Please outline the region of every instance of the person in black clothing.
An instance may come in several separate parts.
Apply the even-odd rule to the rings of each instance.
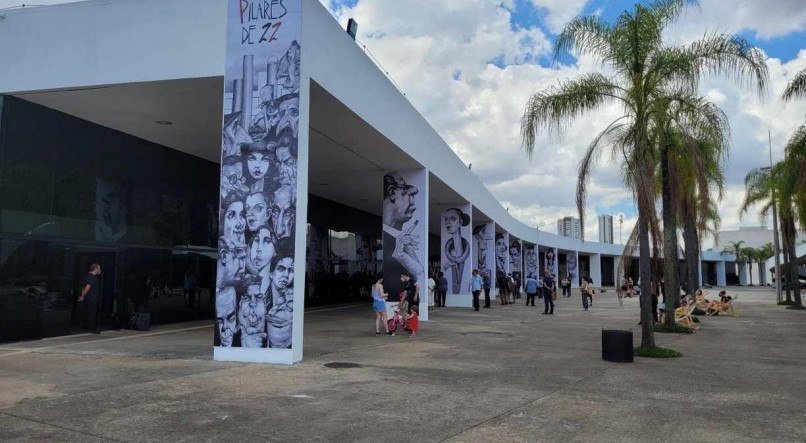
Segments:
[[[401,273],[402,289],[407,293],[408,307],[407,312],[410,316],[412,312],[412,307],[419,304],[419,283],[413,278],[409,274],[405,271]]]
[[[436,307],[445,307],[447,290],[448,288],[448,281],[443,272],[439,272],[437,276],[436,283]]]
[[[554,303],[552,295],[552,290],[554,287],[555,283],[550,271],[545,269],[545,275],[543,279],[543,296],[545,305],[545,309],[543,314],[552,315],[554,310]]]
[[[84,316],[82,325],[85,330],[89,330],[96,334],[100,334],[100,330],[97,317],[99,306],[99,286],[98,277],[101,273],[101,268],[99,264],[92,264],[79,297],[78,301],[83,304]]]
[[[491,285],[490,272],[491,271],[487,270],[482,272],[483,287],[485,303],[485,308],[490,308],[490,295]]]

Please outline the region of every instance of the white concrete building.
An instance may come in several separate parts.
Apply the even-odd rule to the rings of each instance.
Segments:
[[[557,220],[557,234],[561,236],[566,237],[577,239],[581,239],[581,227],[580,220],[577,218],[568,216]]]
[[[613,216],[609,214],[603,214],[598,216],[599,232],[599,242],[613,244]]]
[[[3,257],[9,257],[0,274],[53,275],[36,283],[43,293],[72,304],[72,288],[92,261],[105,260],[105,291],[116,310],[131,306],[139,282],[148,282],[154,292],[182,291],[182,274],[194,270],[209,290],[195,314],[217,319],[214,357],[225,360],[291,363],[303,359],[304,307],[346,294],[316,294],[336,286],[347,256],[367,261],[360,266],[384,272],[392,310],[406,290],[398,277],[404,271],[425,282],[426,273],[439,271],[458,279],[450,299],[455,306],[471,306],[465,278],[469,267],[496,275],[544,270],[570,274],[576,286],[581,276],[589,276],[599,285],[613,285],[623,246],[581,240],[578,221],[568,220],[567,236],[544,233],[513,218],[318,0],[286,0],[268,8],[253,0],[91,0],[63,5],[5,11],[0,22],[0,89],[2,110],[3,196],[20,196],[33,189],[45,194],[2,201]],[[0,331],[41,331],[45,324],[70,324],[70,310],[44,301],[41,306],[22,305],[2,313]],[[714,251],[703,251],[701,281],[724,286],[727,256]],[[328,232],[349,232],[356,243],[357,254],[328,250]],[[167,322],[189,313],[181,304],[168,316],[170,296],[151,304]],[[424,289],[420,295],[420,319],[429,320]],[[9,321],[14,315],[30,315],[31,323]],[[372,251],[384,260],[377,264]]]

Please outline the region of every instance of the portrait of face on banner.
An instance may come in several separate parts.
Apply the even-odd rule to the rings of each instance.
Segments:
[[[404,171],[400,172],[389,172],[383,176],[383,206],[382,231],[384,288],[389,294],[388,301],[395,302],[400,301],[401,292],[404,288],[404,284],[401,280],[401,274],[406,273],[424,288],[426,278],[425,273],[427,262],[427,238],[425,217],[427,209],[425,200],[426,176],[425,171]]]
[[[550,271],[553,277],[556,278],[558,272],[557,253],[556,248],[548,248],[548,249],[545,255],[545,264],[546,268]]]
[[[470,281],[472,263],[471,256],[471,206],[467,205],[457,205],[446,209],[442,212],[441,223],[441,269],[448,281],[448,294],[459,294],[467,291]]]
[[[532,278],[536,279],[540,276],[538,275],[539,265],[539,259],[537,249],[537,247],[533,245],[528,245],[530,246],[525,247],[525,253],[524,258],[525,270],[524,270],[526,278]]]
[[[566,266],[569,279],[572,285],[578,285],[578,260],[576,251],[566,254]]]
[[[509,233],[497,233],[495,237],[495,252],[496,274],[496,278],[499,279],[506,276],[509,272],[509,261],[510,257],[509,252]]]
[[[292,347],[294,287],[298,141],[300,109],[300,55],[301,0],[287,0],[280,2],[228,0],[227,50],[223,104],[224,110],[222,137],[218,262],[216,289],[216,310],[217,326],[214,346],[288,349]]]
[[[474,246],[473,253],[475,261],[475,267],[479,270],[479,274],[494,280],[495,246],[494,248],[495,234],[495,227],[493,223],[486,223],[474,226],[473,231],[473,244]]]

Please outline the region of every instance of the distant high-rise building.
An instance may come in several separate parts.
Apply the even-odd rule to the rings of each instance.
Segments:
[[[558,235],[572,238],[581,239],[581,229],[580,220],[576,218],[572,217],[566,217],[557,220],[557,231]]]
[[[599,230],[599,242],[613,244],[613,216],[609,214],[603,214],[598,216]]]

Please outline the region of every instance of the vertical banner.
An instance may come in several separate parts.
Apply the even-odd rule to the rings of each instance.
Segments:
[[[295,285],[295,261],[304,267],[305,250],[297,251],[297,163],[299,151],[304,149],[307,160],[307,141],[303,147],[298,141],[300,112],[301,0],[274,2],[251,0],[228,0],[227,33],[220,187],[220,206],[216,300],[217,327],[214,342],[214,358],[224,360],[291,363],[294,358],[292,352],[292,338],[301,334],[295,333],[294,314],[295,294],[299,294],[301,309],[303,284]],[[306,219],[303,209],[301,221]]]
[[[521,240],[517,239],[511,237],[509,250],[510,260],[510,273],[518,285],[522,285],[523,281],[523,249]]]
[[[525,270],[524,268],[525,278],[531,278],[538,279],[539,262],[537,245],[527,245],[525,248],[524,258]]]
[[[471,235],[471,204],[452,205],[443,211],[440,221],[441,229],[441,269],[448,281],[448,294],[470,294],[468,288],[473,267]]]
[[[473,231],[473,238],[474,246],[473,250],[474,260],[474,267],[479,270],[480,275],[488,277],[492,288],[495,287],[495,247],[494,243],[495,239],[495,224],[491,222],[474,226]]]
[[[496,284],[496,289],[500,286],[502,279],[507,277],[509,273],[510,260],[509,251],[509,234],[505,232],[503,233],[496,233],[495,242]]]
[[[427,171],[422,169],[387,173],[383,179],[383,266],[384,288],[388,295],[387,308],[391,317],[398,308],[402,293],[411,282],[403,282],[401,276],[404,272],[419,284],[419,318],[426,321],[428,317],[427,268],[428,239],[427,224],[428,200],[427,195]],[[411,299],[413,294],[409,293],[407,311],[411,311],[414,304]]]
[[[566,267],[571,286],[575,288],[579,287],[579,266],[578,253],[575,251],[566,254]]]
[[[558,274],[558,267],[557,252],[556,248],[548,248],[545,255],[545,265],[546,269],[550,271],[556,282]]]

